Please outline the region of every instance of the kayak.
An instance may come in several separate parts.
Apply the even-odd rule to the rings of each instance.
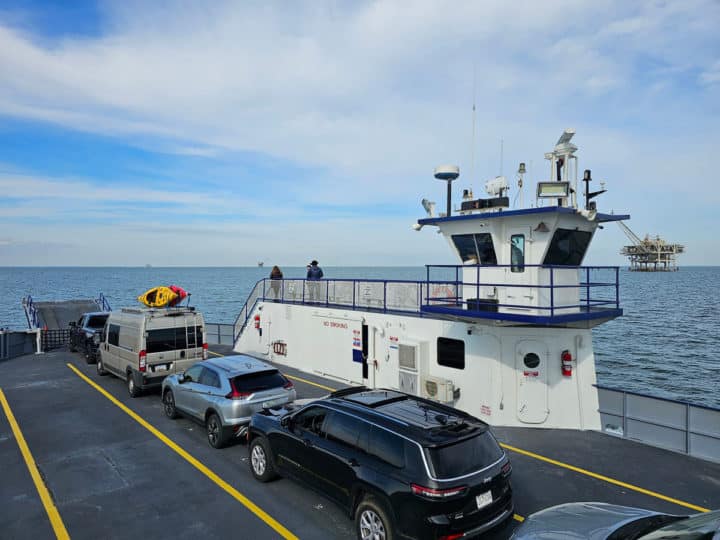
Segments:
[[[177,296],[169,302],[168,306],[173,307],[180,303],[183,299],[187,298],[188,294],[185,290],[180,287],[176,285],[169,285],[169,289],[174,292]]]
[[[160,308],[169,306],[174,301],[178,298],[178,294],[168,287],[164,286],[161,286],[150,289],[136,298],[141,303],[149,307],[158,307]]]

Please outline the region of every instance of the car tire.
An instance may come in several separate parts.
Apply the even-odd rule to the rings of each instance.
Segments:
[[[135,385],[133,373],[129,371],[127,375],[126,383],[128,392],[130,397],[135,398],[140,395],[140,389]]]
[[[269,442],[263,437],[256,437],[250,442],[249,451],[249,460],[251,471],[256,480],[263,482],[268,482],[277,477],[272,455],[269,449]]]
[[[88,347],[86,345],[84,352],[84,357],[87,364],[91,364],[93,363],[94,355]]]
[[[394,540],[395,537],[392,522],[388,513],[375,497],[370,496],[366,496],[357,507],[355,515],[355,524],[356,536],[358,540]]]
[[[108,374],[108,373],[104,368],[103,364],[102,359],[101,357],[98,357],[96,364],[96,368],[98,376],[104,376]]]
[[[179,415],[175,406],[174,393],[169,389],[163,394],[163,399],[164,411],[167,417],[171,419],[178,419]]]
[[[215,449],[219,449],[224,447],[226,443],[222,422],[216,413],[211,413],[206,420],[206,432],[209,444]]]

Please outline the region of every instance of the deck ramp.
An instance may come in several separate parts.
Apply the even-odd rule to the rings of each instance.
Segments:
[[[52,301],[44,302],[33,302],[36,308],[39,316],[40,327],[52,330],[67,329],[70,322],[78,320],[84,313],[98,311],[99,309],[97,303],[92,299],[85,299],[81,300]]]

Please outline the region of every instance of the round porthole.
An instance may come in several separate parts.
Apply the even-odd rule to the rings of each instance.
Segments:
[[[535,353],[529,353],[524,356],[524,363],[527,368],[532,369],[536,368],[540,364],[540,360],[539,356]]]

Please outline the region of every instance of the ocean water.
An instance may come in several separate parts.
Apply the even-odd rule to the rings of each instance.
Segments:
[[[598,382],[604,385],[720,408],[720,384],[717,377],[720,370],[720,296],[714,294],[714,286],[720,283],[720,267],[682,267],[678,272],[658,273],[620,272],[620,295],[624,316],[599,326],[593,330]],[[136,297],[150,287],[160,284],[179,284],[191,293],[191,304],[201,310],[208,322],[232,323],[257,280],[269,275],[270,268],[246,267],[234,268],[75,268],[1,267],[0,272],[0,327],[23,329],[26,325],[21,299],[29,294],[39,301],[61,300],[96,297],[102,291],[114,309],[137,305]],[[424,267],[323,267],[327,278],[397,279],[418,280],[426,278]],[[285,278],[304,277],[306,269],[302,267],[283,268]]]

